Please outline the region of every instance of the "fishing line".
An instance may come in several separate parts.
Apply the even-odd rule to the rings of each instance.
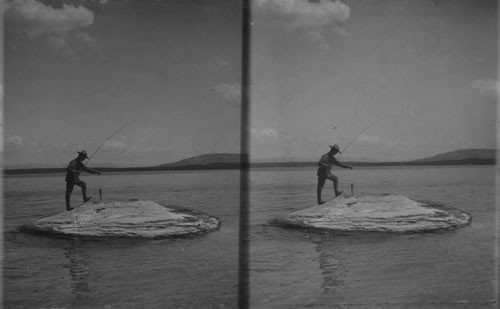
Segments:
[[[389,116],[387,115],[386,115],[372,122],[363,128],[360,133],[353,138],[349,143],[341,152],[338,157],[340,157],[354,141],[358,138],[367,130],[373,125],[383,119],[387,118]]]
[[[380,118],[372,122],[362,129],[362,130],[355,138],[351,140],[347,146],[343,149],[341,153],[338,157],[340,157],[353,142],[367,130],[373,125],[378,122],[384,119],[398,115],[395,113],[392,115],[387,115]],[[414,115],[415,114],[411,111],[407,111],[410,115]],[[403,113],[406,113],[404,110]]]
[[[139,147],[141,145],[142,145],[148,141],[156,134],[156,130],[154,128],[150,127],[148,128],[150,133],[148,133],[140,140],[133,145],[133,147],[129,147],[127,150],[122,153],[122,156],[126,156],[127,154],[135,152]]]
[[[101,149],[104,144],[116,134],[123,129],[128,126],[134,123],[135,123],[135,121],[126,124],[122,126],[116,130],[99,145],[99,146],[89,158],[88,157],[87,164],[97,152]]]

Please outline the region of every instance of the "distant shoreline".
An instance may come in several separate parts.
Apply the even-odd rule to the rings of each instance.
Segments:
[[[191,165],[171,167],[162,166],[158,167],[126,167],[122,168],[100,167],[92,167],[102,172],[128,172],[173,171],[206,170],[229,170],[249,168],[276,167],[317,167],[317,162],[260,162],[258,163],[250,163],[250,165],[235,163],[215,163],[200,165]],[[464,159],[460,160],[421,161],[386,162],[345,162],[343,163],[357,167],[369,167],[402,166],[430,166],[471,165],[496,165],[496,159]],[[13,169],[5,168],[3,170],[5,175],[26,174],[61,173],[65,173],[65,168],[11,168]]]

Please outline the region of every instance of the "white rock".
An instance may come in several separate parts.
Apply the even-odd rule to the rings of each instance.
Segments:
[[[385,232],[419,232],[443,230],[464,226],[470,223],[471,218],[469,214],[447,207],[414,201],[404,196],[390,195],[383,196],[367,196],[339,197],[324,204],[315,206],[288,214],[283,220],[278,220],[279,223],[294,227],[304,227],[340,231],[362,231]]]
[[[70,211],[65,211],[53,216],[40,219],[31,224],[24,226],[26,231],[67,235],[72,236],[103,237],[125,237],[152,238],[171,237],[195,234],[217,229],[221,222],[216,218],[196,212],[180,210],[165,207],[150,201],[133,200],[128,201],[89,202]]]

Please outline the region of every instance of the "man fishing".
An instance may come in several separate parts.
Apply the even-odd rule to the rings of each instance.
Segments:
[[[318,205],[324,204],[326,202],[321,199],[321,193],[326,180],[327,179],[333,181],[333,185],[335,192],[335,197],[339,196],[343,191],[338,191],[338,177],[332,174],[331,173],[331,168],[333,164],[334,164],[343,168],[347,168],[352,169],[352,167],[341,163],[334,157],[337,153],[341,153],[338,145],[334,144],[336,145],[330,146],[330,151],[322,156],[318,163],[317,177],[318,175],[317,194],[317,199]]]
[[[65,180],[66,182],[66,192],[65,196],[66,206],[67,212],[73,209],[70,205],[70,199],[73,189],[75,185],[81,187],[84,203],[90,200],[92,198],[87,195],[87,190],[86,183],[79,179],[80,171],[85,171],[89,173],[94,174],[100,175],[102,173],[87,168],[83,163],[84,160],[88,158],[86,150],[81,150],[83,151],[78,152],[78,157],[71,161],[69,163],[66,169],[67,172]]]

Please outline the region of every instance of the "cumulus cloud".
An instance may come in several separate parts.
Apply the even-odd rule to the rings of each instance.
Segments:
[[[76,6],[63,4],[61,8],[55,8],[35,0],[13,0],[5,2],[5,19],[7,23],[12,23],[16,30],[20,30],[28,35],[31,39],[40,38],[46,38],[51,45],[59,48],[67,45],[68,39],[73,38],[80,39],[89,37],[85,30],[92,25],[94,18],[93,12],[82,6]]]
[[[227,99],[234,101],[240,102],[241,98],[241,87],[239,84],[235,83],[225,83],[218,85],[215,89],[216,92],[220,94]]]
[[[295,30],[302,31],[306,37],[314,41],[323,41],[323,32],[331,30],[343,36],[348,34],[345,28],[345,22],[350,18],[350,7],[338,0],[333,1],[329,0],[318,0],[313,2],[306,0],[255,0],[256,7],[267,12],[272,12],[287,17],[286,27],[290,30]]]
[[[481,80],[483,79],[474,81],[473,85],[472,86],[473,88],[478,90],[481,94],[489,96],[494,96],[498,97],[500,93],[500,83],[496,80]]]
[[[257,138],[261,138],[274,140],[278,140],[278,134],[276,130],[272,128],[267,128],[261,129],[251,128],[250,131],[252,137]]]

